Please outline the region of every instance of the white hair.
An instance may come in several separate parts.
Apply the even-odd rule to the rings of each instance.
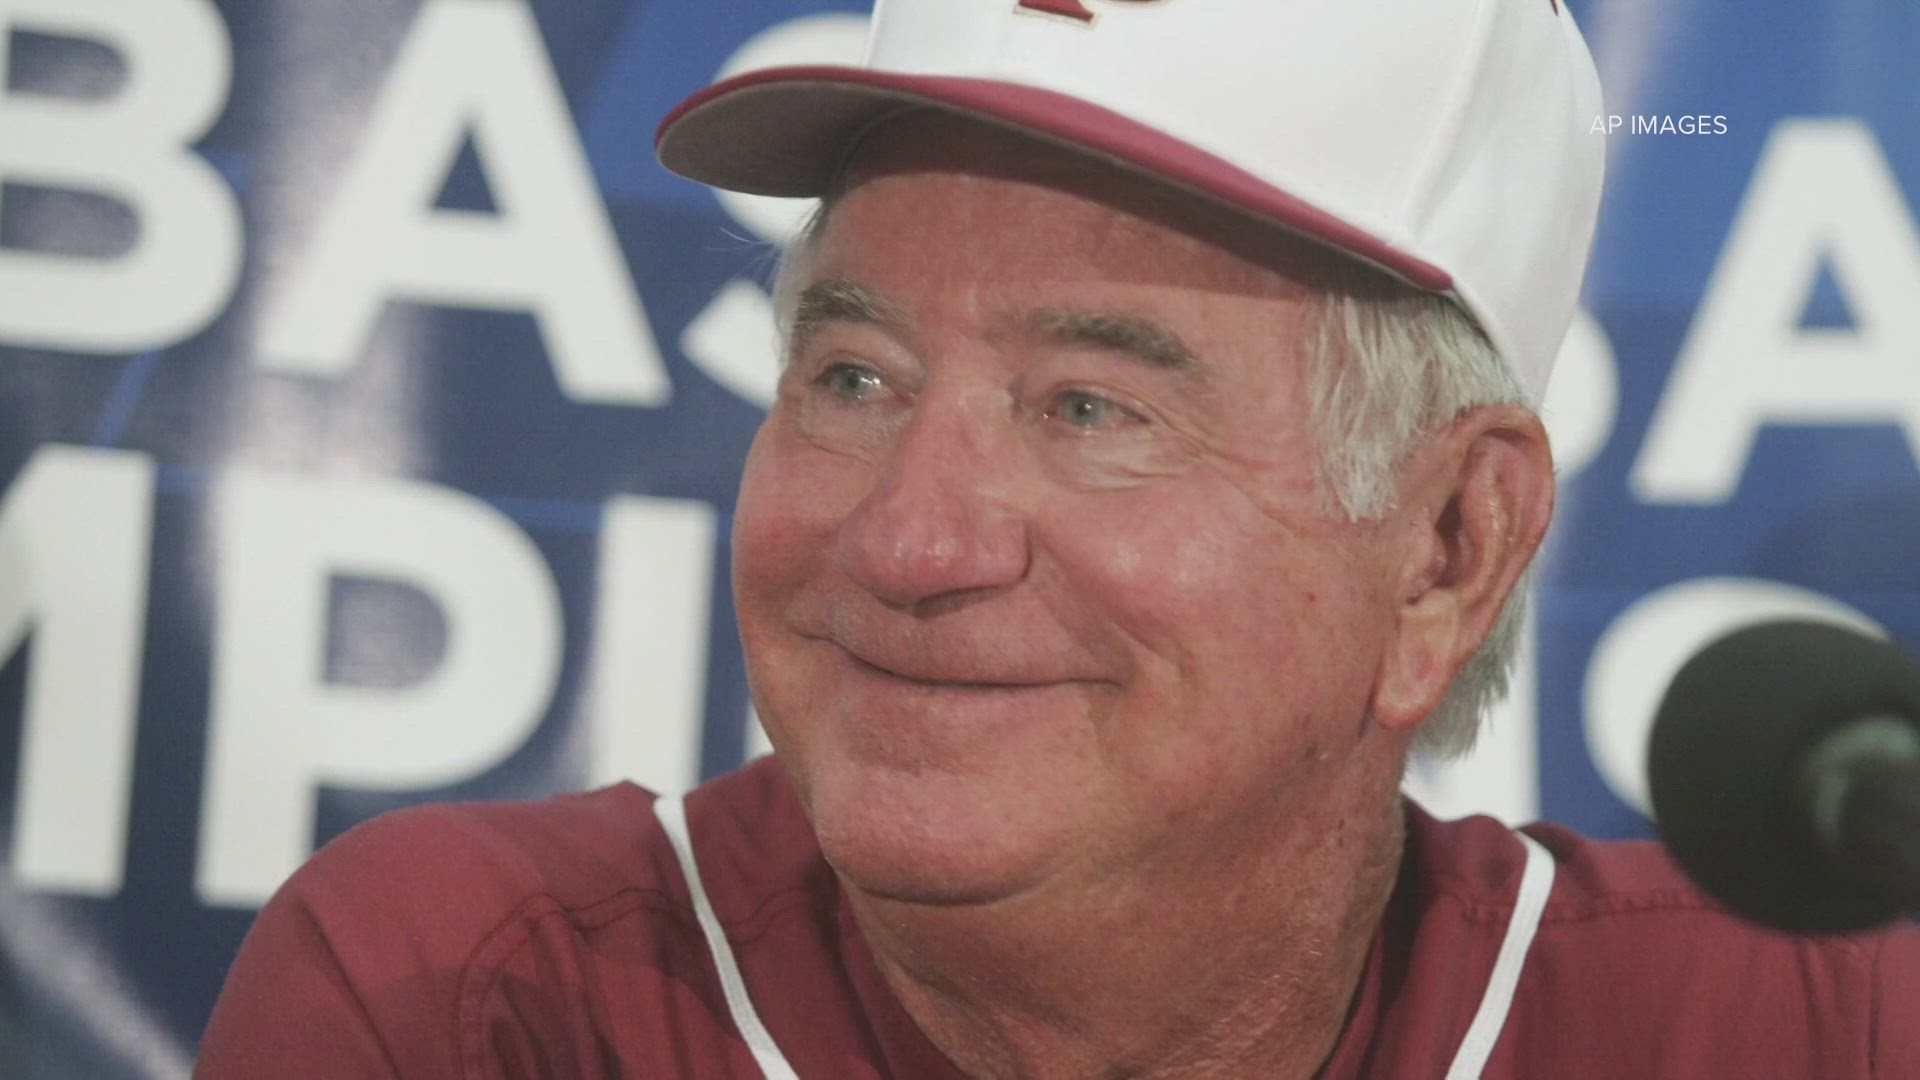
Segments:
[[[1310,388],[1323,496],[1352,521],[1376,519],[1390,511],[1398,493],[1400,465],[1424,439],[1470,409],[1495,404],[1529,404],[1523,387],[1472,317],[1454,301],[1402,285],[1375,271],[1345,267],[1314,283],[1320,294],[1319,333],[1311,351]],[[1459,756],[1473,747],[1485,717],[1507,692],[1534,575],[1530,566],[1509,594],[1486,639],[1454,677],[1444,698],[1423,722],[1413,749],[1439,757]]]
[[[1421,441],[1470,409],[1493,404],[1529,404],[1523,388],[1472,317],[1451,299],[1418,290],[1358,263],[1328,261],[1305,277],[1319,295],[1318,333],[1306,348],[1321,495],[1327,510],[1357,521],[1378,519],[1394,508],[1401,465]],[[1423,722],[1412,749],[1437,757],[1459,756],[1473,747],[1486,714],[1506,695],[1534,573],[1530,566],[1511,592],[1485,641],[1455,676],[1444,698]],[[777,269],[773,292],[781,334],[788,332],[802,270],[823,231],[833,199],[829,197],[802,223]]]

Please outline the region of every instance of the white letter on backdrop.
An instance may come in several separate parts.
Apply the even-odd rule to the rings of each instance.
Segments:
[[[315,795],[322,785],[396,791],[443,786],[474,776],[511,755],[536,728],[549,704],[559,669],[562,641],[559,602],[549,568],[526,534],[497,511],[462,493],[417,481],[237,476],[219,494],[221,555],[212,703],[197,890],[208,903],[247,906],[261,903],[312,851]],[[439,604],[446,628],[446,655],[420,683],[396,689],[330,684],[325,679],[328,586],[336,574],[405,582]]]
[[[28,887],[105,897],[116,894],[122,884],[148,585],[154,466],[146,455],[127,451],[45,446],[36,451],[0,502],[0,663],[33,635],[15,816],[12,873]]]
[[[325,377],[341,377],[353,368],[386,300],[404,299],[491,310],[525,310],[535,314],[560,388],[575,401],[655,407],[671,396],[667,376],[536,24],[522,0],[428,0],[398,58],[335,201],[318,225],[314,247],[264,319],[261,361],[274,370]],[[436,209],[433,202],[469,133],[485,168],[497,213]]]
[[[1740,480],[1757,431],[1766,424],[1900,423],[1920,454],[1920,366],[1913,363],[1914,343],[1920,340],[1920,236],[1871,128],[1858,119],[1786,120],[1774,128],[1634,467],[1630,480],[1637,498],[1654,503],[1718,503],[1730,497]],[[1798,324],[1824,258],[1856,319],[1854,329],[1802,328]]]
[[[622,496],[608,504],[601,542],[597,629],[594,647],[594,693],[591,779],[597,785],[629,778],[660,794],[678,794],[693,786],[699,777],[707,673],[715,514],[707,503]]]

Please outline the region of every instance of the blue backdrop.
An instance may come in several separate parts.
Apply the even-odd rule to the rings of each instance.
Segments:
[[[774,370],[766,275],[794,207],[709,193],[654,164],[650,133],[669,105],[725,69],[859,56],[861,8],[801,0],[8,0],[0,14],[0,851],[0,1073],[10,1077],[183,1077],[228,962],[260,901],[318,844],[377,812],[436,798],[530,796],[628,777],[671,790],[735,766],[758,745],[725,583],[732,492]],[[1867,0],[1591,0],[1575,4],[1607,88],[1610,180],[1584,303],[1547,404],[1564,483],[1517,689],[1480,754],[1456,766],[1416,768],[1415,793],[1444,810],[1552,817],[1601,836],[1647,835],[1639,767],[1652,704],[1680,659],[1725,629],[1774,614],[1816,612],[1920,642],[1920,579],[1909,540],[1920,528],[1920,240],[1912,211],[1920,184],[1920,7]]]

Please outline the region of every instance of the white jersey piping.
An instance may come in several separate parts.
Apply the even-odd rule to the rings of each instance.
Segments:
[[[1544,846],[1524,834],[1515,834],[1526,850],[1527,859],[1505,937],[1496,958],[1481,1004],[1444,1080],[1479,1080],[1503,1028],[1531,945],[1553,886],[1555,871],[1554,859]]]
[[[675,796],[655,799],[654,811],[672,845],[692,899],[695,913],[719,976],[727,1005],[735,1023],[766,1080],[797,1080],[796,1074],[765,1027],[753,1005],[729,942],[718,920],[704,887],[693,851],[682,798]]]

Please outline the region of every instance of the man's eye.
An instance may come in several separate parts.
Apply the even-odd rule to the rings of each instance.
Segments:
[[[1136,414],[1120,405],[1107,399],[1081,391],[1066,391],[1059,395],[1047,415],[1062,420],[1075,427],[1092,428],[1137,419]]]
[[[865,400],[884,385],[879,375],[870,369],[849,364],[835,364],[822,372],[816,381],[836,396],[845,400],[856,401]]]

